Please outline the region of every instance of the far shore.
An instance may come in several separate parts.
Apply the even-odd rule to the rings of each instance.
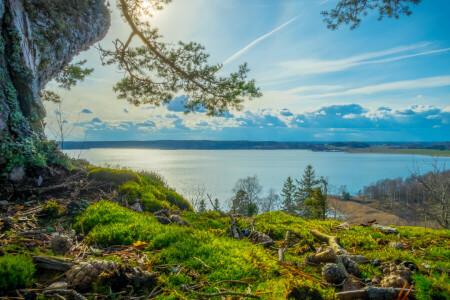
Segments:
[[[416,155],[431,156],[450,157],[450,151],[446,150],[442,151],[443,150],[421,149],[399,149],[377,148],[368,148],[356,149],[352,148],[345,151],[348,153],[352,153],[359,154],[357,153],[372,154],[395,154]]]

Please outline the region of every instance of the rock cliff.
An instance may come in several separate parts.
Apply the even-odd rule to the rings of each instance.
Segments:
[[[39,97],[39,91],[71,61],[73,57],[104,37],[110,27],[110,14],[103,0],[0,0],[0,148],[0,169],[6,170],[29,159],[33,159],[33,155],[37,153],[36,142],[44,138],[43,131],[43,119],[45,115],[45,110]],[[11,162],[12,156],[16,161]]]

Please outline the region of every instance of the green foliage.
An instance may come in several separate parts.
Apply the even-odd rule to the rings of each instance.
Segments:
[[[281,193],[282,199],[282,211],[286,213],[292,213],[295,209],[295,204],[296,200],[295,197],[296,187],[291,177],[288,177],[285,182]]]
[[[118,185],[122,184],[128,181],[132,181],[139,182],[139,177],[135,172],[128,170],[123,170],[107,168],[103,168],[97,167],[99,168],[94,168],[89,171],[88,176],[89,179],[99,181],[112,183]]]
[[[152,256],[152,264],[178,264],[182,263],[184,268],[204,273],[209,281],[237,279],[254,277],[260,280],[275,276],[273,272],[277,269],[276,262],[267,257],[263,248],[244,241],[239,241],[225,237],[218,237],[211,233],[189,227],[183,227],[176,225],[161,225],[153,216],[139,214],[104,200],[88,208],[75,227],[79,231],[82,227],[87,234],[86,242],[93,243],[103,246],[122,244],[129,245],[138,240],[149,243],[148,250],[161,250]]]
[[[162,178],[160,176],[150,173],[141,172],[140,175],[131,171],[118,170],[122,172],[127,172],[134,175],[136,180],[126,182],[119,186],[119,192],[126,195],[128,203],[130,203],[136,200],[141,200],[144,210],[150,212],[155,212],[161,209],[170,207],[171,206],[175,207],[181,210],[186,210],[193,211],[191,204],[180,195],[174,191],[166,188]]]
[[[313,217],[319,219],[325,220],[326,218],[327,204],[327,195],[323,193],[321,188],[317,187],[318,188],[314,188],[311,194],[311,198],[309,198],[304,202],[305,204],[312,213]]]
[[[7,254],[0,258],[0,292],[4,292],[16,289],[17,288],[30,287],[34,281],[33,277],[35,272],[35,267],[32,260],[29,256],[21,255],[13,255]]]
[[[58,204],[56,200],[52,200],[54,201],[47,201],[47,202],[44,207],[43,212],[47,218],[55,218],[59,216],[62,212],[61,206]]]
[[[323,11],[322,14],[324,18],[324,21],[329,29],[336,30],[342,24],[351,25],[350,28],[353,29],[357,28],[360,24],[361,20],[361,16],[367,16],[371,10],[378,10],[379,15],[378,19],[381,20],[384,16],[397,19],[402,15],[410,16],[411,14],[410,6],[418,5],[422,0],[397,0],[393,1],[381,0],[340,0],[335,8],[330,11]]]
[[[420,300],[450,300],[450,280],[446,274],[439,275],[437,274],[431,274],[431,276],[425,276],[421,274],[414,274],[413,278],[415,282],[415,287],[418,292],[417,299]]]

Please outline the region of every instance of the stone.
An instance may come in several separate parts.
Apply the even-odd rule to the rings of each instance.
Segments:
[[[21,182],[23,179],[25,175],[25,171],[23,167],[24,166],[15,166],[11,171],[9,175],[9,180],[15,183]]]
[[[331,263],[327,263],[322,270],[322,275],[327,282],[335,285],[339,285],[343,283],[346,278],[346,276],[343,271],[339,268],[337,264]]]
[[[174,214],[170,216],[170,220],[172,223],[176,223],[180,225],[181,226],[190,226],[190,224],[181,218],[179,215]]]
[[[389,227],[384,226],[376,224],[372,224],[371,227],[376,228],[383,232],[383,233],[390,234],[398,234],[399,232],[397,228]]]
[[[63,234],[56,234],[53,238],[51,242],[51,244],[52,250],[54,254],[59,254],[64,255],[69,251],[72,246],[72,241],[67,235]]]
[[[163,209],[158,211],[152,214],[155,216],[162,216],[168,218],[170,217],[170,213],[169,209]]]
[[[252,231],[250,235],[249,236],[249,241],[255,244],[260,244],[264,247],[267,248],[273,245],[274,243],[274,241],[267,235],[261,232],[256,231]]]
[[[358,280],[356,280],[351,277],[348,277],[343,286],[343,291],[348,291],[359,290],[365,287],[365,285],[361,282]]]
[[[0,205],[9,205],[10,203],[9,202],[5,200],[1,200],[0,203]]]
[[[36,182],[38,187],[40,187],[42,185],[43,181],[43,177],[41,175],[37,178]]]
[[[137,202],[131,206],[132,210],[137,211],[135,212],[142,213],[143,211],[143,210],[139,202]]]
[[[404,250],[405,248],[403,244],[398,242],[390,242],[388,245],[389,247],[394,248],[400,250]]]

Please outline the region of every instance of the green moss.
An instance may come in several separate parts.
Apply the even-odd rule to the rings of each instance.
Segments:
[[[414,274],[413,278],[415,282],[415,287],[418,292],[416,298],[419,300],[450,300],[450,279],[444,274],[440,275],[436,274],[431,274],[431,276],[425,276],[421,274]]]
[[[166,189],[163,189],[163,191],[166,196],[167,201],[172,205],[176,206],[177,207],[182,210],[194,211],[193,210],[193,208],[190,203],[186,200],[180,195],[174,191]]]
[[[117,185],[120,185],[128,181],[132,181],[139,182],[139,177],[135,172],[128,170],[123,170],[107,168],[102,168],[98,167],[93,169],[89,171],[88,176],[89,179],[99,181],[106,182],[110,182]]]
[[[52,201],[48,201],[45,205],[43,211],[46,217],[51,218],[55,218],[59,216],[63,211],[61,208],[61,206],[56,202],[58,201],[54,200]]]
[[[15,256],[8,254],[0,258],[0,292],[4,292],[13,290],[18,288],[29,287],[33,284],[33,277],[35,272],[35,268],[30,257],[23,255],[17,255]]]
[[[143,205],[143,210],[149,212],[154,212],[158,211],[162,209],[170,208],[170,204],[166,201],[159,200],[151,193],[147,193],[143,195],[142,196],[141,201]]]

